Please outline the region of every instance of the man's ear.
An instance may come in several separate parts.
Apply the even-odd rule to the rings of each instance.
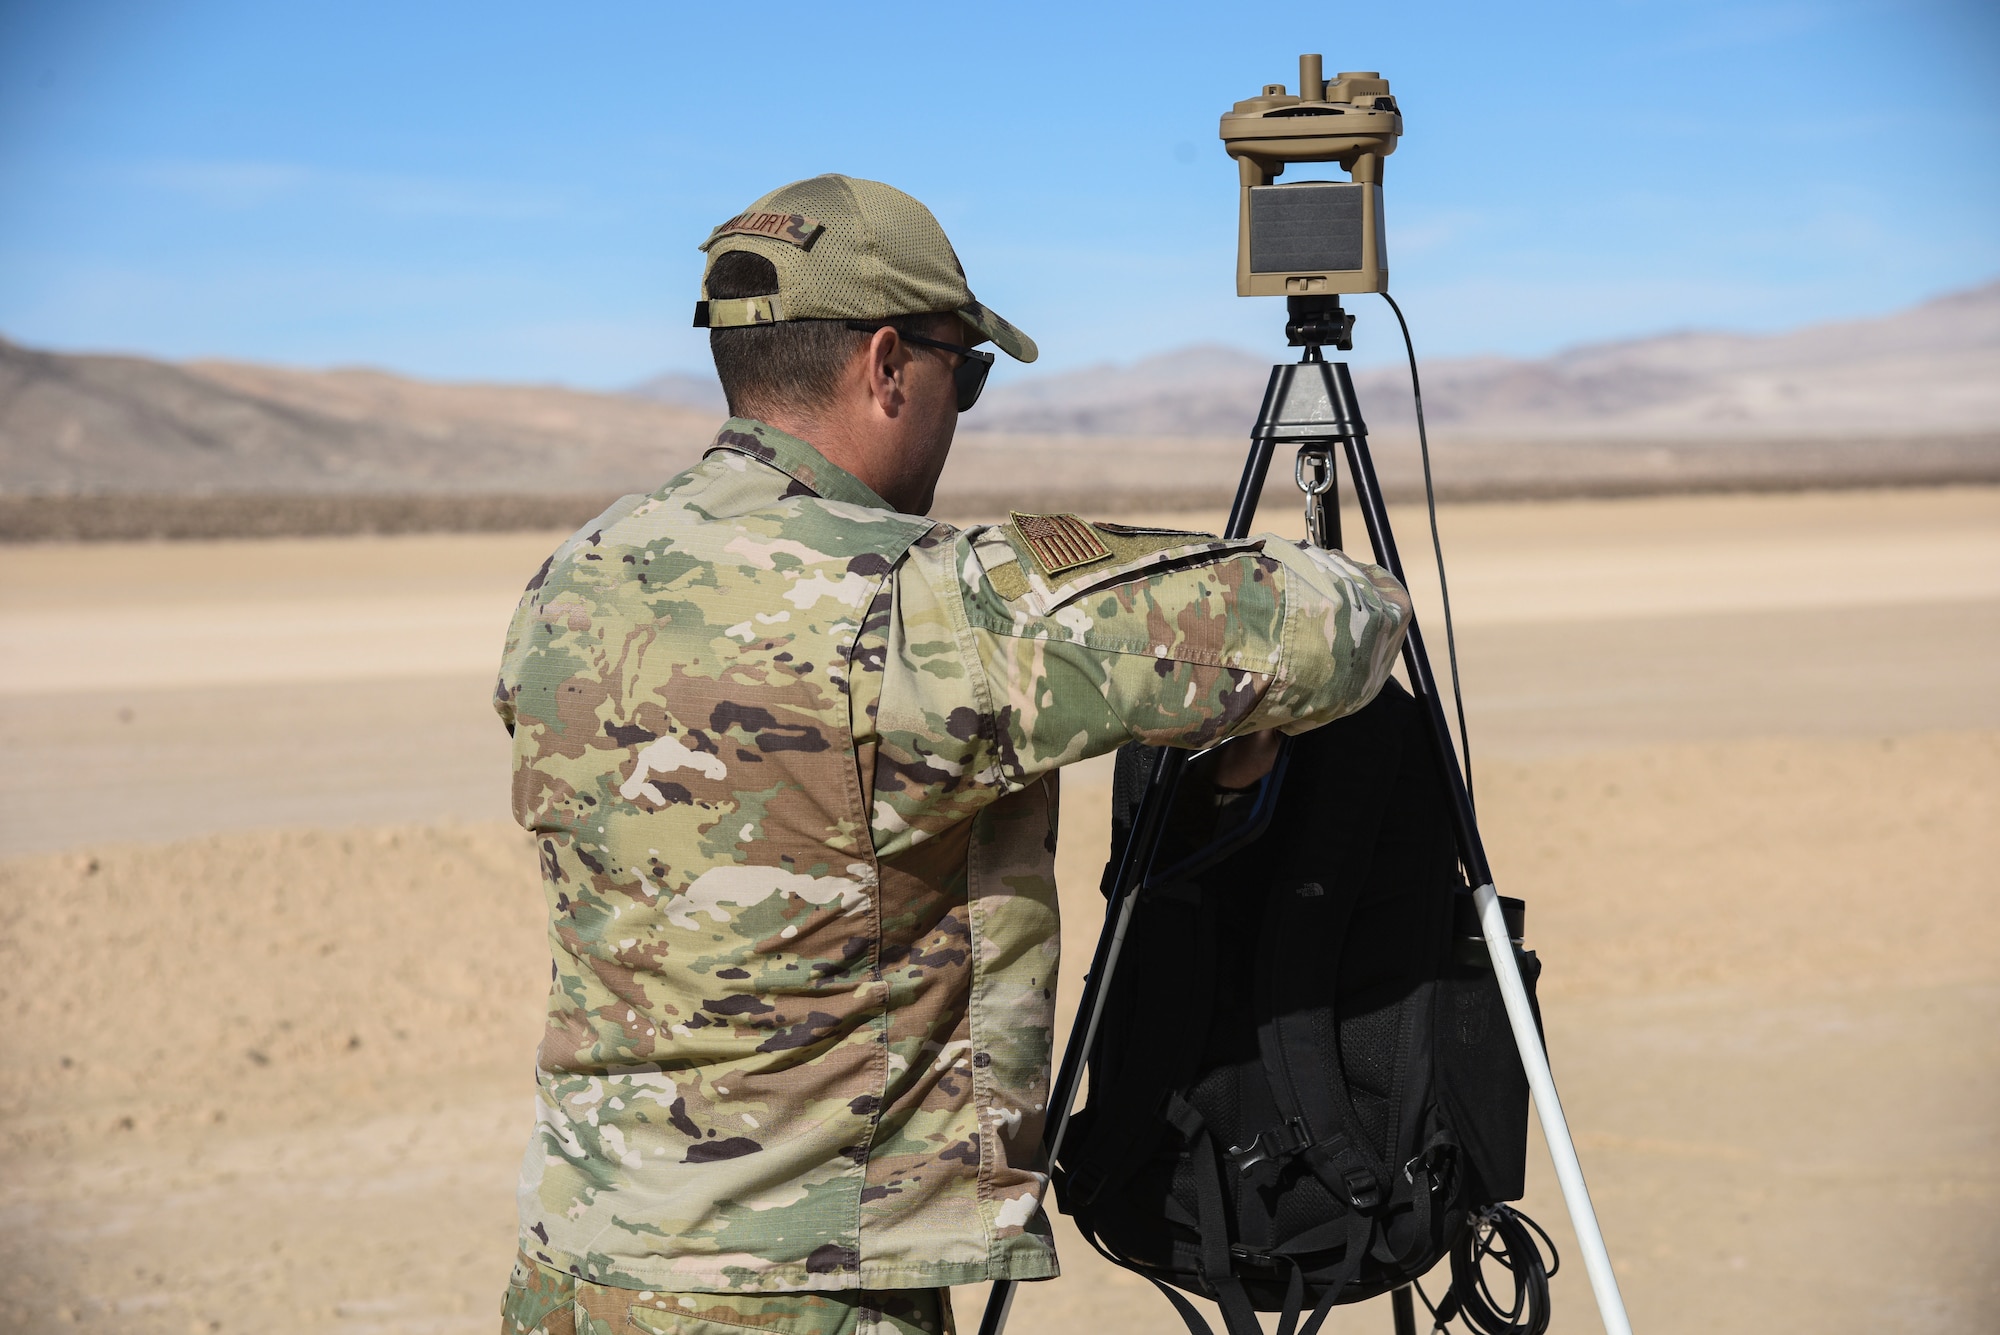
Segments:
[[[896,417],[907,400],[903,378],[910,363],[910,354],[894,327],[886,326],[872,333],[862,350],[861,369],[867,389],[876,406],[885,416]]]

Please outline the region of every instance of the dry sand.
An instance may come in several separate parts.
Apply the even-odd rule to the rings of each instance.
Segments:
[[[14,549],[0,554],[0,784],[0,1003],[8,1036],[0,1069],[0,1330],[488,1332],[509,1260],[512,1174],[528,1126],[528,1076],[545,968],[531,858],[500,812],[504,747],[482,698],[505,609],[548,538],[457,537]],[[2000,1290],[2000,959],[1994,952],[2000,737],[2000,491],[1955,491],[1457,507],[1447,510],[1485,828],[1505,890],[1528,898],[1554,1062],[1640,1331],[1971,1331],[1989,1328]],[[1110,1335],[1170,1328],[1165,1303],[1070,1239],[1064,1280],[1026,1288],[1013,1329]],[[1067,785],[1061,874],[1072,962],[1088,956],[1108,814],[1103,765],[1093,763]],[[1574,1260],[1555,1281],[1558,1332],[1596,1328]],[[1561,1208],[1538,1151],[1526,1208],[1565,1238]],[[1388,1331],[1384,1305],[1341,1314],[1337,1329]]]

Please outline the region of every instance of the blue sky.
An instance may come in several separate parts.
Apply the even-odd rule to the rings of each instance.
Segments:
[[[1327,67],[1387,73],[1407,118],[1386,182],[1394,282],[1426,355],[1539,354],[1564,345],[1690,326],[1758,330],[1885,310],[2000,275],[2000,6],[1978,0],[1811,4],[1638,0],[1535,4],[679,4],[584,4],[0,0],[0,334],[38,346],[390,368],[420,375],[622,386],[657,370],[701,367],[706,343],[686,326],[707,230],[774,184],[829,169],[891,181],[930,203],[953,237],[980,298],[1036,335],[1054,371],[1211,340],[1267,351],[1281,343],[1281,303],[1233,296],[1235,174],[1215,137],[1219,113],[1266,82],[1295,83],[1298,52],[1323,51]],[[1389,355],[1388,321],[1364,304],[1361,358]]]

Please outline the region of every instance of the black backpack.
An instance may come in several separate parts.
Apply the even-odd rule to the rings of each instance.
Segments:
[[[1360,1301],[1413,1282],[1454,1251],[1453,1289],[1433,1313],[1495,1331],[1533,1331],[1548,1320],[1542,1257],[1506,1203],[1522,1195],[1529,1092],[1455,850],[1439,765],[1418,704],[1393,680],[1363,711],[1288,741],[1268,781],[1241,794],[1217,789],[1200,759],[1187,768],[1130,927],[1089,1063],[1088,1103],[1076,1113],[1055,1171],[1059,1203],[1103,1255],[1157,1283],[1195,1333],[1210,1329],[1179,1289],[1217,1301],[1230,1335],[1256,1335],[1256,1311],[1282,1311],[1281,1335],[1314,1335],[1334,1305]],[[1130,746],[1118,757],[1114,791],[1114,850],[1126,838],[1155,753]],[[1512,1311],[1493,1300],[1477,1270],[1489,1254],[1515,1273]],[[1510,934],[1520,939],[1522,904],[1506,900]],[[1540,964],[1519,954],[1531,998]]]

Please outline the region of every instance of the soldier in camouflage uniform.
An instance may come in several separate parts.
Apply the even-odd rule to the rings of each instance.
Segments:
[[[649,495],[625,497],[560,546],[531,581],[511,624],[495,702],[514,739],[513,811],[540,848],[554,968],[537,1075],[539,1124],[522,1163],[519,1260],[504,1303],[505,1333],[777,1331],[799,1335],[949,1331],[948,1285],[1056,1275],[1040,1146],[1049,1076],[1059,939],[1054,864],[1058,768],[1131,742],[1199,748],[1265,729],[1303,730],[1361,707],[1385,681],[1409,614],[1405,592],[1381,569],[1269,536],[1241,541],[1038,514],[964,530],[923,518],[954,427],[992,358],[964,346],[988,339],[1022,362],[1036,357],[1033,341],[974,301],[944,233],[921,203],[881,184],[828,175],[775,190],[710,236],[702,306],[733,413],[702,460]]]

